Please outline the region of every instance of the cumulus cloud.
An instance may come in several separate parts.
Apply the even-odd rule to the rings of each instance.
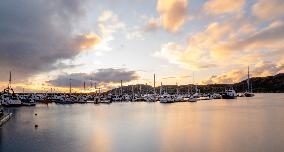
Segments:
[[[251,36],[239,40],[235,40],[227,41],[221,44],[214,49],[215,53],[220,54],[226,54],[230,53],[234,51],[238,51],[242,50],[247,52],[251,50],[254,50],[265,49],[273,51],[274,50],[283,49],[284,47],[284,26],[281,22],[277,22],[271,24],[267,27],[259,31],[258,31]]]
[[[179,29],[184,23],[186,19],[187,15],[187,7],[188,3],[187,0],[158,0],[157,5],[157,11],[159,12],[162,24],[163,27],[167,30],[171,32],[175,32],[179,30]]]
[[[209,78],[206,80],[202,81],[203,84],[210,84],[219,83],[230,84],[234,83],[247,79],[247,70],[245,66],[243,69],[235,69],[233,70],[217,76],[218,75],[214,75]],[[258,62],[250,72],[250,77],[263,77],[277,74],[283,71],[284,69],[284,64],[276,64],[269,61],[261,61],[263,62]]]
[[[98,23],[98,28],[102,36],[101,40],[100,45],[97,46],[97,50],[101,51],[98,53],[102,54],[104,51],[108,51],[112,50],[111,45],[110,47],[110,42],[114,40],[114,33],[115,33],[120,30],[122,30],[122,31],[126,29],[126,27],[125,23],[120,20],[117,14],[116,14],[110,10],[106,10],[102,11],[97,21]]]
[[[172,63],[180,65],[191,70],[206,69],[214,67],[225,67],[231,65],[239,66],[243,65],[247,65],[266,60],[272,61],[273,59],[276,64],[280,60],[283,55],[284,43],[284,24],[280,21],[275,21],[264,27],[260,27],[242,18],[240,19],[234,19],[223,22],[214,22],[209,24],[203,31],[190,35],[185,45],[172,42],[161,45],[161,49],[154,55],[162,57],[168,60]],[[228,63],[230,64],[223,64]]]
[[[212,0],[208,0],[204,5],[203,7],[204,11],[208,13],[208,14],[217,15],[223,14],[226,13],[237,13],[241,11],[244,4],[245,4],[245,0]]]
[[[253,5],[252,9],[252,13],[259,18],[263,20],[271,20],[276,18],[281,17],[284,15],[284,1],[282,0],[259,0]]]
[[[226,23],[222,24],[215,22],[208,24],[205,30],[194,34],[189,37],[187,43],[183,45],[172,42],[165,44],[161,45],[161,50],[155,53],[156,56],[165,58],[166,59],[173,63],[181,65],[183,67],[193,70],[201,69],[205,69],[215,67],[220,63],[214,60],[215,58],[211,53],[211,51],[214,47],[225,39],[228,39],[231,35],[227,33],[231,33],[234,31],[234,27],[232,27],[232,24],[228,24]]]
[[[68,87],[70,82],[70,78],[71,78],[71,82],[73,87],[82,87],[85,81],[86,82],[95,81],[98,85],[101,84],[107,85],[109,83],[120,83],[121,79],[124,82],[130,82],[130,81],[138,79],[139,77],[136,72],[137,71],[128,71],[124,69],[117,69],[109,68],[107,69],[100,69],[97,71],[93,73],[88,74],[86,73],[80,73],[64,74],[57,76],[57,78],[53,80],[47,81],[48,84],[59,87]]]
[[[7,75],[9,70],[13,71],[17,80],[25,78],[37,73],[51,70],[55,68],[54,63],[61,59],[69,59],[80,53],[80,48],[83,43],[90,45],[90,39],[88,38],[76,35],[73,30],[74,24],[83,19],[84,15],[84,10],[83,8],[87,1],[70,0],[44,1],[32,0],[27,1],[23,0],[2,0],[0,7],[0,66],[1,69],[0,74],[1,77]]]

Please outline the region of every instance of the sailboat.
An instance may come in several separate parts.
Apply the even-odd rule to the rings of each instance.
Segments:
[[[57,103],[64,104],[72,104],[76,102],[76,98],[73,96],[72,96],[71,92],[72,94],[71,90],[72,92],[71,83],[71,78],[69,79],[70,83],[69,86],[70,84],[69,89],[69,95],[65,94],[66,95],[62,98],[64,99]]]
[[[248,68],[248,75],[247,84],[248,88],[246,92],[244,94],[245,97],[253,97],[254,95],[252,92],[252,88],[250,84],[250,80],[249,82],[250,78],[249,71],[249,65]]]
[[[198,99],[200,95],[199,95],[197,87],[195,84],[194,76],[194,72],[192,77],[193,79],[193,86],[195,89],[195,93],[190,96],[188,101],[191,102],[197,102]]]

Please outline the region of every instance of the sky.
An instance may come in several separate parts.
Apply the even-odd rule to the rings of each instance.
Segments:
[[[83,91],[84,81],[88,92],[95,87],[107,90],[119,86],[122,79],[123,85],[140,84],[146,84],[153,85],[153,75],[156,74],[157,87],[161,82],[166,85],[175,84],[179,85],[192,83],[201,84],[224,83],[234,83],[246,79],[249,65],[252,77],[273,75],[284,72],[284,0],[278,0],[184,0],[51,0],[1,0],[0,11],[0,88],[4,89],[8,84],[10,70],[12,74],[12,87],[18,91],[34,92],[67,91],[70,81],[75,92]]]

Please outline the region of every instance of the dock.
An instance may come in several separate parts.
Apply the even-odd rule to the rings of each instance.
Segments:
[[[7,113],[9,114],[4,114],[1,118],[0,123],[0,127],[5,123],[12,117],[12,113]]]

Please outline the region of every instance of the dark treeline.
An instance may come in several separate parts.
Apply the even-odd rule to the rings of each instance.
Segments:
[[[250,79],[250,82],[252,86],[252,91],[256,93],[284,93],[284,73],[281,73],[274,76],[260,77],[254,77]],[[233,84],[215,84],[201,85],[197,85],[197,87],[200,91],[202,93],[218,92],[222,92],[227,89],[233,88],[234,89],[238,92],[245,92],[247,89],[247,80],[243,80],[243,81]],[[162,90],[164,93],[165,91],[170,94],[175,94],[177,91],[177,87],[180,94],[184,94],[190,92],[195,92],[195,88],[193,84],[188,84],[190,85],[179,85],[181,86],[173,85],[163,85]],[[133,89],[136,94],[142,93],[141,94],[153,93],[154,90],[152,86],[141,84],[137,84],[139,85],[133,85]],[[124,95],[126,93],[131,95],[132,91],[132,85],[128,85],[130,86],[123,86],[122,90]],[[107,92],[110,93],[114,94],[118,94],[122,93],[120,88],[116,88],[109,91]],[[160,93],[160,86],[155,88],[156,92],[156,93]]]

